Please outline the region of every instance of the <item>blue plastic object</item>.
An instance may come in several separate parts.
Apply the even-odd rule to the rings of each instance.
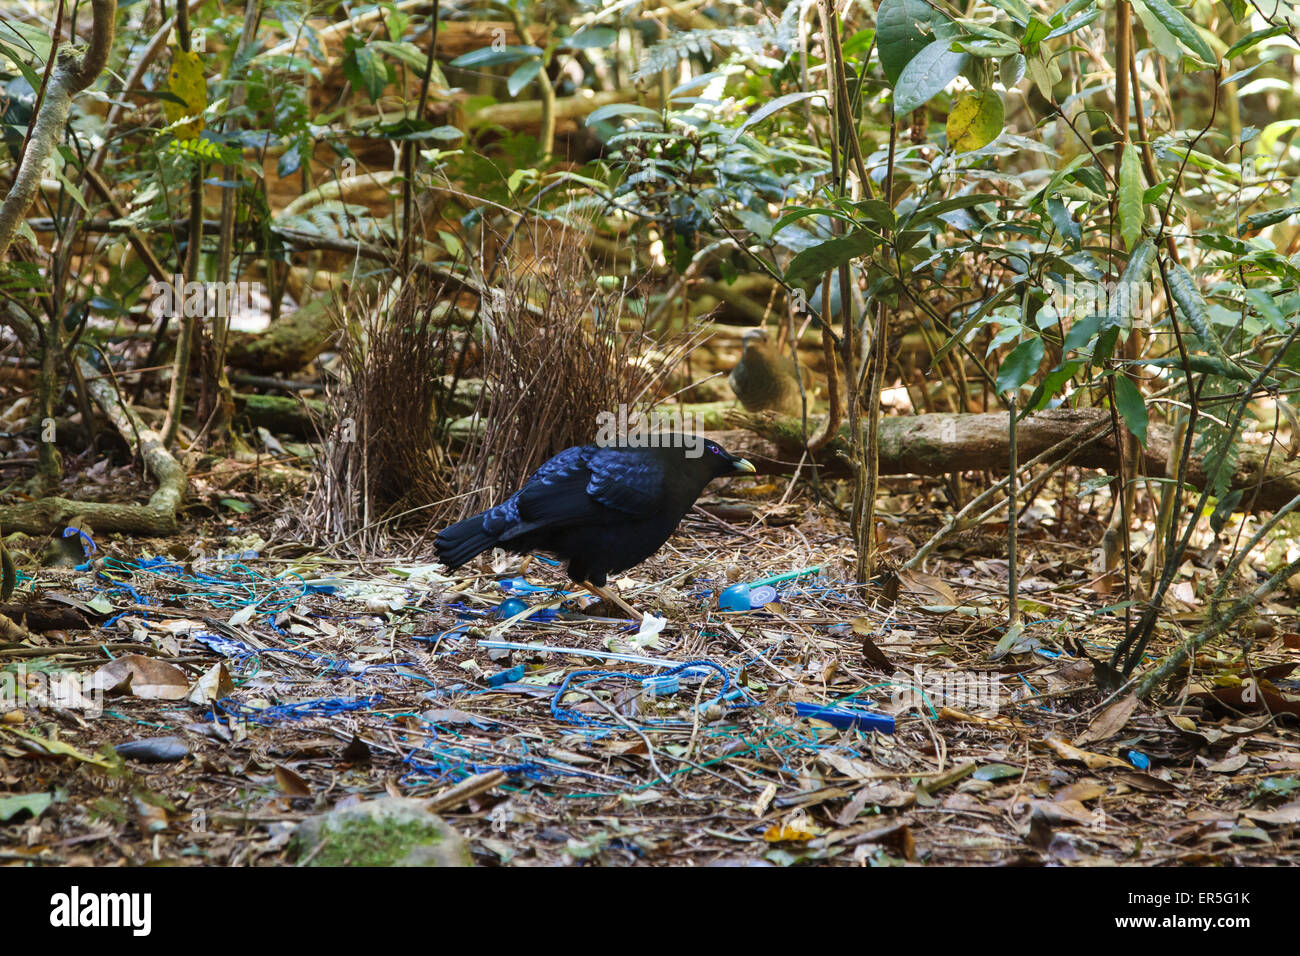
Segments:
[[[508,598],[499,605],[496,610],[497,616],[504,619],[512,617],[527,610],[528,606],[526,602],[519,598]]]
[[[875,730],[882,733],[893,733],[895,729],[895,721],[894,717],[865,710],[844,706],[831,706],[808,703],[796,703],[795,707],[798,717],[819,720],[841,729],[856,727],[866,730]]]
[[[719,609],[730,611],[748,611],[760,608],[776,600],[778,596],[776,590],[771,585],[821,571],[819,566],[772,576],[759,580],[732,585],[721,592],[718,599]]]
[[[675,694],[680,690],[680,681],[677,675],[666,676],[645,678],[641,681],[642,693],[647,696],[661,696]]]
[[[1136,750],[1128,750],[1127,755],[1129,760],[1137,769],[1145,771],[1149,769],[1151,765],[1150,758],[1145,754]]]
[[[525,676],[525,666],[521,664],[506,670],[487,676],[487,685],[495,687],[519,681]]]
[[[498,582],[499,587],[504,591],[511,594],[549,593],[555,589],[548,587],[535,585],[520,576],[503,579]]]

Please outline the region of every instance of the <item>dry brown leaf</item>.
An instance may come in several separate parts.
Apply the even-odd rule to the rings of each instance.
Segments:
[[[1082,747],[1109,739],[1121,731],[1127,723],[1137,706],[1139,700],[1134,692],[1108,705],[1073,742],[1074,746]]]
[[[925,597],[938,598],[938,603],[955,607],[959,602],[955,594],[949,585],[938,577],[914,570],[899,571],[899,578],[907,590],[917,593]]]
[[[290,797],[306,797],[311,795],[311,789],[307,781],[291,769],[278,764],[273,767],[274,776],[281,790]]]
[[[214,665],[197,680],[187,696],[190,701],[201,706],[229,696],[234,692],[234,686],[224,662],[219,662]]]
[[[1242,769],[1249,761],[1248,755],[1242,753],[1238,753],[1211,764],[1206,767],[1209,772],[1220,773],[1234,773]]]
[[[1055,794],[1053,799],[1058,802],[1071,801],[1082,803],[1095,799],[1105,794],[1109,788],[1104,784],[1095,780],[1081,780],[1064,787]]]
[[[180,700],[187,696],[189,689],[189,680],[184,671],[172,664],[139,654],[129,654],[105,664],[92,675],[91,688],[107,692],[122,689],[141,699]]]
[[[1115,778],[1117,782],[1122,782],[1134,788],[1145,792],[1164,793],[1176,792],[1178,788],[1173,784],[1148,774],[1132,770],[1117,773]]]
[[[1101,818],[1097,812],[1088,810],[1082,803],[1076,800],[1053,801],[1049,800],[1031,800],[1030,805],[1033,816],[1049,824],[1058,825],[1062,824],[1095,825]]]
[[[1117,758],[1077,748],[1061,738],[1049,737],[1043,742],[1063,760],[1080,762],[1091,769],[1097,769],[1105,767],[1115,767],[1128,768],[1129,764]]]
[[[1022,728],[1023,724],[1015,719],[1003,716],[987,717],[971,714],[947,706],[939,708],[938,719],[975,724],[992,728],[1011,729]]]
[[[1300,823],[1300,801],[1293,801],[1274,810],[1268,811],[1250,811],[1245,814],[1250,820],[1271,825],[1288,825]]]
[[[868,762],[846,757],[829,752],[823,752],[818,755],[818,760],[838,773],[855,781],[861,782],[877,778],[878,771]]]

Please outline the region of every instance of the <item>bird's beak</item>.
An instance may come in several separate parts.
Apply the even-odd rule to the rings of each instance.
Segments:
[[[745,474],[756,474],[756,469],[754,465],[747,460],[742,458],[733,460],[733,467],[735,471]]]

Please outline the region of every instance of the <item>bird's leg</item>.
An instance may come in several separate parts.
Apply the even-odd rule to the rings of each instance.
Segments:
[[[582,586],[606,602],[619,608],[629,615],[634,620],[639,622],[644,618],[642,614],[634,609],[616,594],[588,581],[582,581]]]

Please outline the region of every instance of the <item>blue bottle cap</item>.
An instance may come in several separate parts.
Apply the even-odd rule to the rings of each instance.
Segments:
[[[718,599],[718,605],[721,610],[732,611],[747,611],[751,609],[750,596],[750,587],[744,583],[730,586],[721,592]]]
[[[512,617],[527,610],[528,606],[526,602],[518,598],[508,598],[500,603],[496,610],[497,617],[504,619]]]
[[[777,592],[775,588],[767,585],[750,588],[749,597],[750,609],[758,609],[777,600]]]

